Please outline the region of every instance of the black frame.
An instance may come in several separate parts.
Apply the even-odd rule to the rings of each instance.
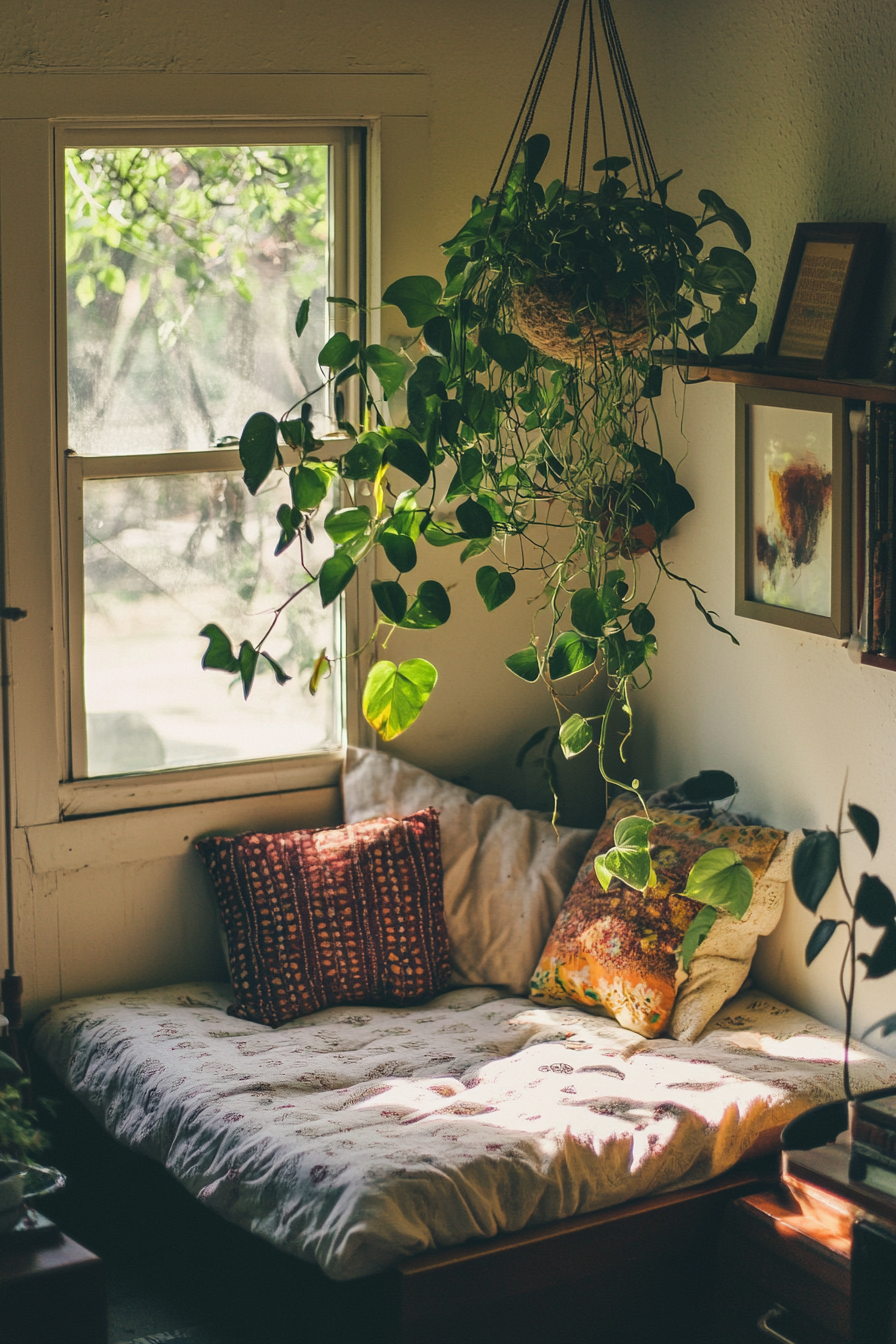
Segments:
[[[736,386],[736,569],[735,614],[824,636],[843,638],[849,635],[851,622],[850,502],[851,488],[850,458],[851,440],[848,423],[848,405],[842,398],[740,386]],[[820,412],[830,415],[832,420],[832,510],[831,609],[828,615],[808,613],[764,603],[753,596],[750,583],[753,537],[750,408],[755,405]]]
[[[864,313],[870,282],[882,257],[886,226],[878,223],[827,224],[822,223],[799,223],[796,228],[777,303],[766,353],[766,363],[771,370],[820,377],[847,375],[856,371],[862,360],[864,341],[856,339]],[[853,244],[853,249],[840,293],[827,345],[821,358],[781,356],[779,352],[804,258],[806,246],[809,242]]]

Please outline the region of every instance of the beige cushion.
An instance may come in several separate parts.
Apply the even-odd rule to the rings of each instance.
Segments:
[[[691,961],[688,978],[678,991],[668,1032],[678,1040],[689,1042],[695,1041],[709,1021],[728,999],[739,991],[747,979],[759,936],[773,932],[781,916],[795,848],[803,836],[803,831],[793,831],[779,846],[764,875],[756,881],[751,904],[743,920],[721,911],[708,936],[695,953]]]
[[[517,810],[505,799],[480,795],[440,779],[391,755],[348,747],[343,778],[343,796],[346,823],[384,815],[400,818],[430,806],[439,811],[444,873],[445,914],[451,944],[452,984],[456,986],[490,984],[504,987],[512,993],[527,995],[531,971],[596,832],[560,827],[558,837],[548,821],[531,812]]]

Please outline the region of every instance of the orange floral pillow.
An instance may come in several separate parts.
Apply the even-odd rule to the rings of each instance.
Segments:
[[[639,811],[636,800],[625,798],[609,813],[564,904],[529,984],[531,997],[542,1003],[572,1002],[614,1016],[622,1026],[651,1038],[664,1033],[670,1020],[678,987],[687,978],[677,957],[686,930],[702,904],[682,896],[691,867],[708,850],[725,845],[739,854],[757,882],[764,874],[785,832],[757,826],[717,827],[709,820],[655,808],[650,815],[656,823],[649,840],[657,882],[642,893],[615,879],[604,893],[594,873],[594,858],[612,847],[614,826],[621,816]]]

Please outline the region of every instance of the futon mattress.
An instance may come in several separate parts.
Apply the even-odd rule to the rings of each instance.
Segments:
[[[160,1162],[198,1199],[226,1218],[342,1280],[370,1274],[408,1256],[601,1208],[709,1179],[735,1164],[759,1139],[814,1104],[842,1096],[842,1047],[839,1033],[757,991],[744,991],[716,1016],[696,1044],[644,1039],[609,1020],[574,1009],[542,1008],[484,987],[450,991],[420,1008],[336,1007],[273,1029],[226,1015],[233,997],[223,985],[189,984],[64,1002],[42,1016],[34,1043],[66,1085],[119,1142]],[[854,1045],[850,1070],[856,1092],[896,1084],[896,1060]]]

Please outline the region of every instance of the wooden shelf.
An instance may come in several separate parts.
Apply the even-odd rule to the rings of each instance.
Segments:
[[[891,671],[896,671],[896,659],[886,657],[877,654],[863,653],[860,660],[862,665],[872,666]]]
[[[733,363],[712,365],[689,364],[678,366],[683,373],[687,373],[689,382],[713,381],[773,389],[888,403],[896,403],[896,385],[859,379],[821,379],[778,374],[746,364]]]

